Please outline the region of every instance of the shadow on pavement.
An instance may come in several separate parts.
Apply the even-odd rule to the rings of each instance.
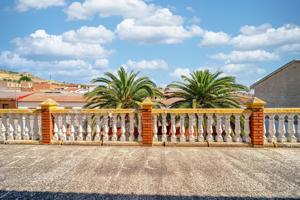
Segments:
[[[153,199],[158,200],[162,199],[171,200],[206,199],[211,200],[211,199],[232,200],[248,200],[273,199],[294,199],[292,198],[278,198],[256,197],[236,197],[232,196],[228,197],[218,196],[199,196],[195,195],[189,196],[162,195],[148,195],[126,194],[109,194],[87,193],[63,192],[46,192],[24,191],[4,190],[0,190],[0,199],[40,199],[38,200],[45,199],[108,199],[121,199],[119,200],[128,199],[136,199],[134,200],[143,199],[151,200]]]

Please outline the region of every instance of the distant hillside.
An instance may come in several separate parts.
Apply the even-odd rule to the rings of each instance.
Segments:
[[[37,82],[46,81],[48,81],[43,79],[39,77],[38,77],[26,72],[17,72],[11,71],[0,69],[0,80],[5,80],[18,81],[21,76],[24,75],[25,75],[31,78],[33,80],[31,81]]]

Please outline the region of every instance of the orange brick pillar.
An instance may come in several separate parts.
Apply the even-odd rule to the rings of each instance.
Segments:
[[[52,139],[53,133],[53,117],[51,111],[51,110],[56,108],[58,104],[58,103],[51,99],[48,99],[46,100],[40,104],[41,106],[41,126],[42,132],[41,143],[44,144],[50,144]]]
[[[141,113],[142,131],[142,144],[148,146],[152,146],[153,140],[153,132],[152,127],[153,129],[152,122],[152,109],[153,103],[150,98],[146,98],[142,103],[141,106]]]
[[[247,107],[252,110],[252,114],[250,118],[250,129],[251,133],[250,134],[253,147],[263,147],[264,143],[264,108],[265,102],[261,100],[258,98],[254,97],[251,101],[247,103]]]

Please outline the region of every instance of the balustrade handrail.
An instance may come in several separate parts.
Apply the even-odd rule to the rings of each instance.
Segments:
[[[252,112],[252,111],[248,109],[236,108],[211,108],[203,109],[183,108],[185,109],[181,108],[170,109],[166,108],[168,109],[152,109],[152,113],[157,114],[169,113],[184,114],[191,114],[195,113],[208,114],[251,114]]]
[[[31,109],[23,108],[20,108],[16,109],[0,109],[0,114],[31,114],[40,113],[40,109]]]
[[[300,108],[265,108],[264,111],[265,114],[283,114],[296,113],[300,113]]]
[[[88,114],[88,113],[93,114],[127,114],[134,113],[137,111],[134,109],[69,109],[61,108],[57,108],[50,111],[53,113],[64,113],[75,114],[79,113]]]

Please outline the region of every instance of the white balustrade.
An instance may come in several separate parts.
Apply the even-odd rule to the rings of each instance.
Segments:
[[[299,123],[300,122],[299,117],[300,116],[298,112],[292,113],[285,113],[281,111],[277,114],[275,108],[274,113],[269,113],[265,114],[265,125],[266,129],[265,133],[265,137],[267,137],[267,142],[272,143],[287,143],[285,142],[291,143],[295,143],[300,142],[300,136],[299,132],[300,128]]]
[[[38,117],[38,114],[32,113],[29,110],[28,113],[24,112],[20,111],[22,112],[10,113],[0,113],[0,141],[13,140],[39,140],[40,138],[40,121]]]

